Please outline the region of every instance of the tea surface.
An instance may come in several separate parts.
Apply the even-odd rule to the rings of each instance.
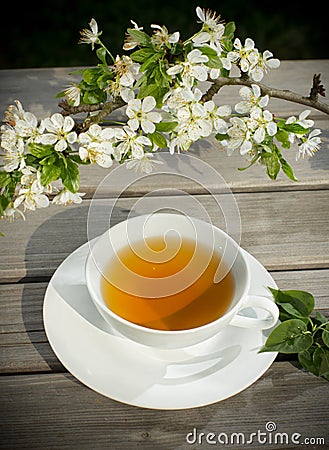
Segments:
[[[134,244],[133,249],[128,246],[123,248],[118,252],[116,257],[110,259],[102,278],[101,286],[102,296],[108,308],[118,315],[134,323],[150,328],[162,330],[180,330],[198,327],[213,321],[222,316],[230,306],[234,293],[234,278],[230,271],[218,284],[213,282],[216,271],[220,263],[224,265],[218,252],[211,252],[209,248],[200,244],[196,246],[195,241],[186,238],[178,242],[176,238],[166,236],[166,242],[160,237],[152,237]],[[171,295],[162,295],[168,291]]]

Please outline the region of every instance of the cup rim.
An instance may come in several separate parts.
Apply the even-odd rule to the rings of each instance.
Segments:
[[[250,271],[249,266],[241,248],[232,237],[212,223],[208,223],[194,217],[191,219],[203,222],[212,227],[217,232],[224,234],[227,239],[238,249],[236,258],[238,255],[242,258],[246,271],[246,277],[247,281],[244,287],[239,299],[233,307],[228,309],[222,316],[212,321],[197,327],[178,330],[162,330],[148,327],[134,323],[120,316],[111,310],[99,297],[93,288],[93,284],[89,273],[88,266],[91,264],[98,270],[93,258],[90,250],[85,263],[85,272],[87,288],[92,298],[105,314],[112,316],[112,318],[120,322],[120,323],[137,331],[160,336],[180,336],[188,334],[193,334],[211,327],[226,321],[228,315],[233,316],[241,308],[241,304],[248,294],[250,287]],[[95,243],[111,230],[113,228],[121,225],[128,220],[133,220],[138,218],[147,216],[147,214],[126,219],[110,228],[97,238]],[[161,213],[161,214],[173,216],[180,216],[182,215],[171,213]]]

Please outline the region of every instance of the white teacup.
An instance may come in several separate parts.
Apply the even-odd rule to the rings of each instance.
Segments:
[[[177,214],[157,213],[150,215],[146,215],[130,218],[112,227],[91,244],[91,250],[86,263],[86,278],[88,290],[95,305],[102,316],[118,333],[134,341],[148,346],[167,349],[187,347],[201,342],[215,335],[229,325],[247,328],[266,329],[270,328],[277,323],[279,311],[274,302],[268,298],[248,294],[250,286],[250,271],[243,252],[237,243],[223,231],[209,223],[193,218]],[[230,267],[235,282],[235,291],[229,308],[221,317],[207,324],[193,328],[175,331],[161,330],[135,324],[123,318],[109,309],[103,299],[101,289],[102,276],[111,257],[129,244],[132,245],[146,237],[165,236],[169,232],[175,232],[181,237],[201,241],[205,244],[219,249],[226,267]],[[266,311],[269,315],[266,319],[252,318],[238,313],[249,307],[255,307]],[[215,276],[220,278],[226,275],[219,271]],[[151,301],[158,301],[154,297]]]

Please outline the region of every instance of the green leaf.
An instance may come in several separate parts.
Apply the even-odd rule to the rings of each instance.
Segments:
[[[156,145],[160,148],[166,148],[168,144],[164,136],[158,132],[156,131],[153,133],[149,133],[148,136],[150,140],[151,138],[152,143]]]
[[[278,129],[276,134],[275,135],[276,139],[280,142],[283,148],[289,149],[291,144],[289,140],[289,134],[286,130],[282,129]]]
[[[144,32],[140,30],[137,30],[133,28],[128,28],[127,31],[130,36],[142,46],[146,47],[151,46],[152,43],[151,40],[150,36],[149,36]]]
[[[297,123],[286,124],[286,123],[279,122],[279,124],[278,125],[288,132],[294,133],[295,134],[299,134],[303,135],[309,132],[310,131],[309,128],[305,128]]]
[[[156,124],[156,130],[160,132],[169,132],[175,129],[178,124],[178,122],[172,121],[170,122],[161,122]]]
[[[313,295],[305,291],[297,290],[278,290],[274,296],[275,302],[279,307],[279,308],[284,310],[291,315],[298,318],[304,318],[309,317],[314,308],[314,304],[315,304]],[[273,295],[273,288],[270,289]]]
[[[315,366],[318,370],[318,375],[321,376],[329,375],[329,351],[327,348],[323,347],[319,347],[314,351],[313,360]]]
[[[310,348],[298,354],[298,360],[304,369],[312,373],[317,376],[319,375],[319,372],[313,361],[313,353]]]
[[[99,68],[91,68],[84,70],[83,77],[84,82],[88,84],[89,85],[95,85],[97,82],[98,77],[101,75],[101,72]]]
[[[324,343],[328,348],[329,346],[329,331],[328,329],[324,329],[322,333],[322,339]]]
[[[204,55],[208,57],[208,61],[205,65],[211,68],[216,68],[220,69],[222,66],[221,60],[220,59],[216,51],[210,47],[206,46],[205,46],[197,48],[204,54]]]
[[[224,36],[231,40],[233,39],[236,28],[235,24],[232,20],[231,22],[229,22],[225,25]]]
[[[38,158],[44,158],[48,156],[49,156],[55,152],[54,147],[51,145],[45,145],[34,143],[29,143],[28,146],[30,153],[34,156]]]
[[[142,63],[156,52],[157,51],[153,48],[147,47],[138,50],[132,53],[130,56],[131,59],[136,62]]]
[[[45,186],[59,178],[61,174],[61,169],[59,166],[53,165],[44,165],[41,172],[41,176],[40,181],[43,186]]]
[[[0,216],[4,214],[4,212],[9,204],[10,204],[12,199],[6,195],[2,194],[1,196],[0,194]]]
[[[295,177],[293,171],[293,170],[289,164],[283,157],[279,149],[275,146],[275,151],[279,159],[283,172],[293,181],[298,181]]]
[[[140,68],[140,72],[143,72],[147,70],[156,66],[159,59],[161,58],[162,54],[160,53],[154,53],[154,54],[147,58]]]
[[[273,180],[275,180],[280,169],[280,165],[278,155],[274,152],[263,152],[261,156],[262,162],[263,160],[265,164],[267,169],[267,173],[269,177]]]
[[[137,98],[142,99],[150,95],[156,98],[157,98],[159,89],[157,85],[155,84],[148,84],[146,81],[140,88],[139,92],[138,93]]]
[[[96,54],[97,56],[103,64],[107,65],[106,56],[107,51],[106,50],[104,47],[100,47],[96,50]]]
[[[215,136],[216,140],[220,141],[225,140],[229,138],[229,136],[230,135],[226,134],[217,133]]]
[[[8,185],[11,181],[11,177],[10,173],[4,171],[0,171],[0,187],[2,188]]]
[[[112,73],[104,73],[104,74],[97,78],[97,85],[100,90],[101,90],[105,89],[108,85],[110,80],[114,79]]]
[[[246,167],[238,168],[239,171],[243,171],[249,168],[253,165],[258,161],[260,157],[259,154],[256,154],[252,159],[248,165]]]
[[[88,159],[86,160],[85,161],[81,159],[79,155],[75,154],[71,154],[70,157],[70,159],[80,165],[80,164],[85,165],[90,165],[91,163],[92,162]]]
[[[65,162],[61,159],[62,164],[61,165],[61,177],[63,184],[67,189],[73,193],[75,193],[78,191],[80,184],[80,179],[79,170],[77,164],[70,159],[66,158],[65,157]]]
[[[65,91],[62,91],[58,92],[55,96],[55,98],[60,98],[65,96]]]
[[[52,154],[52,155],[46,157],[40,160],[39,159],[39,164],[42,165],[53,165],[58,159],[57,155],[56,154]]]
[[[288,177],[290,179],[297,182],[298,180],[295,176],[293,172],[293,170],[289,164],[284,158],[280,158],[281,167],[283,171]]]
[[[315,317],[316,321],[320,323],[318,324],[323,324],[328,322],[328,320],[321,312],[317,311],[316,310]]]
[[[301,352],[307,350],[313,343],[313,339],[311,335],[307,330],[306,324],[302,321],[298,319],[291,319],[281,323],[275,328],[268,337],[263,347],[260,352],[278,351],[279,352],[288,354]]]
[[[98,89],[94,89],[96,90],[85,91],[84,95],[83,96],[83,102],[86,104],[96,104],[107,101],[106,100],[106,98],[107,96],[105,91]]]

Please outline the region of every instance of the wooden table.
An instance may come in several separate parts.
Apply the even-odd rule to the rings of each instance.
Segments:
[[[280,432],[301,434],[302,438],[324,438],[326,442],[306,441],[303,447],[292,445],[288,448],[329,448],[329,383],[302,370],[296,360],[279,356],[270,368],[254,385],[233,397],[209,406],[181,411],[158,411],[138,408],[119,403],[96,393],[75,379],[56,358],[46,338],[42,317],[43,298],[50,278],[61,262],[75,249],[87,241],[86,222],[90,200],[98,184],[108,172],[93,165],[82,170],[80,191],[88,193],[81,204],[63,208],[53,206],[27,215],[27,222],[0,223],[5,236],[1,238],[0,276],[1,316],[1,449],[16,449],[158,449],[217,448],[203,440],[202,444],[187,444],[186,435],[196,427],[199,433],[249,433],[264,429],[266,422],[273,421]],[[323,114],[312,110],[312,117],[323,131],[323,147],[311,160],[294,163],[295,150],[291,150],[289,158],[300,182],[294,183],[281,174],[275,183],[268,179],[262,166],[243,172],[236,171],[244,162],[237,152],[231,158],[220,152],[211,141],[194,145],[191,154],[206,161],[222,174],[233,191],[240,210],[242,225],[241,246],[251,253],[268,269],[281,289],[303,289],[314,293],[317,309],[328,316],[329,312],[329,190],[329,119]],[[58,110],[55,94],[72,81],[67,68],[4,70],[0,72],[0,103],[2,113],[15,98],[21,100],[26,110],[31,110],[40,118]],[[329,90],[329,61],[284,61],[279,70],[272,71],[266,80],[267,84],[308,95],[313,73],[321,73],[324,84]],[[154,189],[154,178],[129,189],[120,200],[121,211],[129,212],[138,197]],[[273,99],[268,107],[281,117],[299,114],[305,107]],[[193,195],[207,208],[215,224],[217,220],[210,197],[197,186],[182,183],[182,187]],[[238,98],[236,88],[224,88],[220,102],[234,105]],[[287,445],[259,445],[254,442],[246,448],[284,449]],[[236,448],[223,444],[222,448]],[[119,213],[117,220],[123,220]]]

